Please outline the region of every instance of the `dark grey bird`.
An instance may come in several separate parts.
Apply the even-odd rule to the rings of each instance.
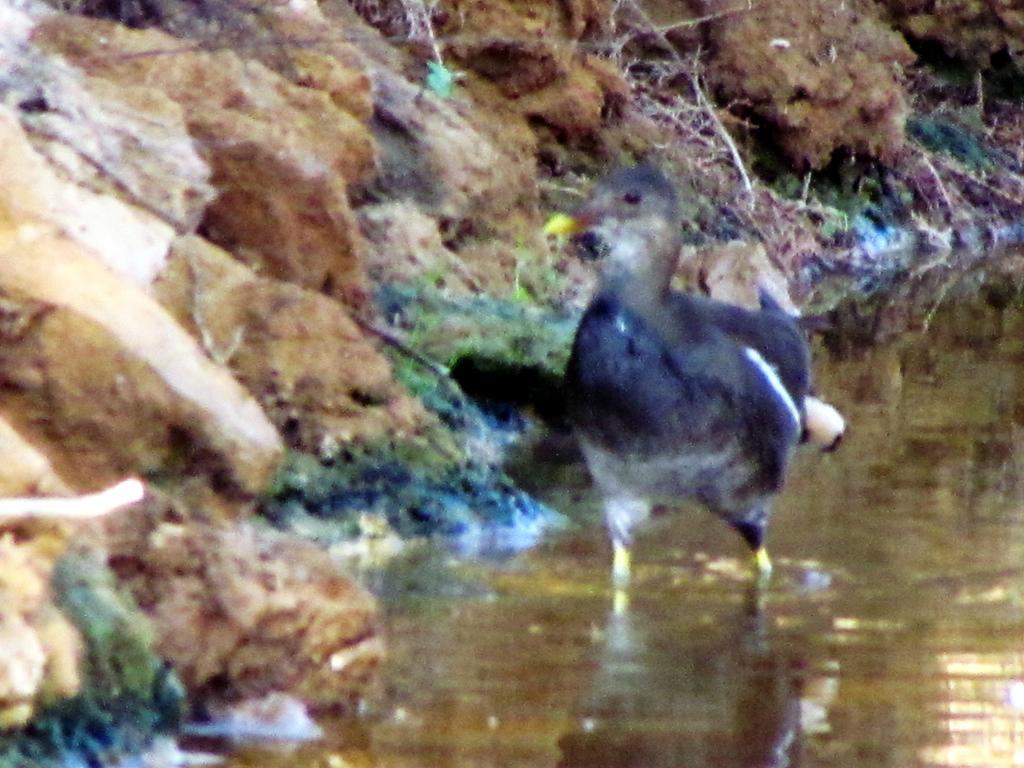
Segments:
[[[573,216],[555,215],[545,228],[548,233],[580,235],[602,260],[600,284],[579,325],[565,376],[566,409],[593,478],[603,496],[605,518],[614,550],[613,576],[620,586],[628,581],[634,531],[656,504],[677,505],[686,499],[699,502],[732,526],[751,549],[758,572],[766,576],[772,567],[763,543],[772,498],[782,487],[790,459],[804,428],[804,402],[810,388],[810,361],[806,340],[796,321],[763,291],[758,312],[669,289],[681,245],[677,193],[667,178],[654,167],[639,166],[618,170],[596,186],[586,203]]]

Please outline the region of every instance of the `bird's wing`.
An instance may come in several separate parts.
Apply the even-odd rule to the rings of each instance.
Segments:
[[[797,442],[802,431],[803,403],[809,387],[809,356],[805,341],[792,319],[784,313],[771,311],[751,312],[739,307],[697,297],[674,295],[673,299],[674,321],[681,327],[687,327],[691,336],[703,340],[698,344],[677,347],[691,355],[708,355],[714,350],[714,363],[706,365],[702,376],[715,378],[716,384],[736,398],[731,405],[740,423],[734,427],[748,453],[757,457],[764,487],[774,489],[781,486],[791,449]]]
[[[742,437],[749,420],[747,411],[759,405],[743,397],[743,388],[749,386],[755,373],[738,346],[719,332],[699,343],[669,344],[639,317],[611,298],[592,303],[580,324],[566,376],[566,392],[571,420],[588,439],[612,450],[645,453],[687,448],[718,447]]]
[[[811,380],[810,357],[806,339],[796,320],[769,298],[762,297],[762,310],[756,311],[702,297],[673,293],[671,305],[678,324],[690,323],[694,312],[698,312],[721,331],[731,337],[740,345],[753,348],[775,371],[798,407],[802,410],[804,397],[809,393]]]
[[[741,408],[746,424],[744,433],[748,450],[757,455],[764,487],[777,491],[782,485],[791,450],[799,440],[803,427],[803,415],[802,402],[797,403],[775,369],[752,347],[744,347],[743,352],[748,362],[747,374],[750,382],[746,388]]]

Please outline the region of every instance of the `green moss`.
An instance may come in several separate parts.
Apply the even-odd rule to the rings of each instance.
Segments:
[[[379,287],[377,299],[381,313],[397,326],[414,354],[395,349],[389,351],[396,379],[437,416],[440,424],[413,439],[347,446],[325,460],[302,454],[292,454],[262,506],[265,515],[274,523],[328,543],[359,536],[368,520],[385,519],[391,529],[406,537],[445,535],[475,545],[531,543],[543,528],[562,523],[561,517],[518,488],[500,468],[505,450],[525,424],[517,408],[531,404],[558,418],[561,378],[575,326],[575,318],[536,306],[527,289],[503,299],[485,296],[450,298],[430,285],[395,284]]]
[[[480,412],[451,377],[429,369],[416,360],[400,353],[390,353],[395,377],[409,392],[419,398],[426,408],[439,417],[445,429],[433,430],[425,439],[437,459],[448,461],[460,454],[459,441],[455,433],[480,430]]]
[[[557,422],[561,416],[561,380],[578,318],[566,312],[556,312],[533,303],[524,291],[507,300],[486,296],[451,298],[426,285],[391,285],[380,287],[377,300],[383,314],[402,327],[410,346],[418,353],[444,366],[451,376],[439,375],[409,356],[396,353],[392,357],[397,378],[452,430],[478,429],[474,422],[480,411],[466,396],[499,406],[532,407],[543,417]]]
[[[971,129],[947,115],[933,115],[912,115],[907,122],[907,134],[922,146],[934,152],[941,152],[950,156],[967,167],[979,172],[987,172],[994,168],[994,160],[980,133]]]
[[[450,367],[464,357],[477,357],[504,362],[511,366],[542,369],[556,376],[561,375],[570,349],[576,318],[568,314],[546,309],[529,301],[530,291],[522,287],[516,297],[504,300],[485,295],[451,298],[429,286],[409,284],[389,284],[378,289],[377,302],[383,315],[390,318],[403,328],[410,345],[420,353]]]
[[[80,630],[85,643],[82,691],[77,696],[46,706],[23,731],[0,739],[0,766],[40,766],[65,764],[72,759],[87,764],[108,762],[120,755],[142,751],[156,733],[177,726],[184,696],[183,689],[168,667],[155,654],[148,622],[128,595],[118,590],[107,567],[87,554],[71,553],[60,560],[54,572],[53,583],[59,606]]]
[[[325,545],[360,535],[367,517],[386,520],[390,529],[405,537],[441,535],[460,539],[470,545],[517,546],[517,542],[531,542],[544,529],[561,523],[561,517],[517,488],[500,469],[468,455],[462,462],[442,461],[421,446],[409,443],[354,447],[326,462],[304,454],[292,454],[276,483],[273,494],[263,503],[264,514],[274,523],[320,539]]]

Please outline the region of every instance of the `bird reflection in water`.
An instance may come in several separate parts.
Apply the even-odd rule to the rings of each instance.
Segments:
[[[577,729],[560,738],[560,768],[678,768],[682,766],[712,766],[746,768],[783,768],[802,764],[801,695],[805,664],[801,654],[777,647],[765,634],[761,590],[751,584],[743,607],[738,605],[733,617],[726,611],[711,623],[698,623],[680,636],[678,623],[669,625],[644,611],[649,606],[637,599],[628,611],[610,611],[594,681],[578,708]]]

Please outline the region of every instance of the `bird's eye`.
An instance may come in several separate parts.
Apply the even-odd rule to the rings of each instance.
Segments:
[[[640,192],[635,190],[630,190],[623,195],[622,200],[629,205],[636,205],[640,203],[642,199],[642,196]]]

